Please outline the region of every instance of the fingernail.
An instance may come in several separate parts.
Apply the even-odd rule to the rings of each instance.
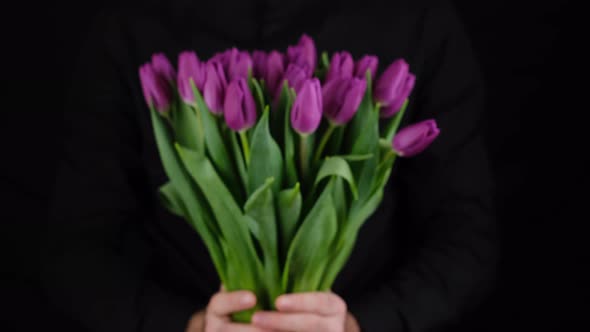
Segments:
[[[254,296],[251,294],[245,294],[241,297],[240,301],[242,304],[247,305],[252,304],[255,300]]]
[[[279,297],[277,300],[276,305],[280,307],[285,307],[283,308],[290,306],[291,302],[291,300],[287,297]]]
[[[256,324],[259,324],[264,322],[265,318],[263,314],[257,313],[252,316],[252,322]]]

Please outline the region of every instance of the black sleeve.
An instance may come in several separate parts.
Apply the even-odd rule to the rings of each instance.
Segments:
[[[163,289],[149,277],[150,247],[145,232],[142,204],[150,204],[145,198],[145,174],[140,157],[138,124],[134,118],[129,86],[119,65],[120,55],[108,50],[126,48],[109,45],[118,41],[105,35],[117,36],[113,28],[100,23],[96,25],[86,42],[74,74],[64,118],[63,143],[51,206],[50,220],[43,248],[43,261],[42,278],[47,295],[51,303],[88,330],[100,332],[132,331],[159,332],[164,331],[183,332],[191,315],[197,308],[186,298]],[[111,22],[101,16],[97,22]]]
[[[480,303],[490,290],[495,278],[498,257],[497,228],[493,204],[493,181],[483,140],[482,123],[485,97],[481,74],[465,32],[453,8],[445,2],[426,11],[424,24],[417,38],[422,44],[424,55],[414,59],[413,65],[423,68],[417,74],[417,84],[404,124],[435,117],[441,131],[440,137],[422,154],[411,159],[397,159],[392,182],[399,190],[406,219],[395,221],[403,224],[408,231],[401,235],[408,244],[403,262],[386,283],[378,285],[358,302],[348,304],[364,331],[409,331],[413,332],[438,331],[455,323]]]

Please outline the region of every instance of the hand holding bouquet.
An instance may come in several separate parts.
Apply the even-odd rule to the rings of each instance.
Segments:
[[[163,166],[169,179],[159,190],[161,200],[168,210],[186,220],[203,239],[221,281],[227,290],[251,290],[258,297],[257,308],[234,315],[236,321],[249,321],[254,310],[274,308],[274,300],[283,293],[329,290],[353,249],[359,229],[381,203],[384,189],[397,156],[410,157],[423,151],[440,134],[435,121],[430,119],[398,130],[416,79],[403,59],[396,60],[374,81],[378,65],[377,56],[365,56],[355,61],[349,52],[323,53],[319,60],[313,40],[304,34],[297,45],[288,47],[285,53],[255,51],[251,53],[233,48],[217,54],[203,63],[192,51],[180,53],[176,69],[162,54],[156,54],[139,71],[144,96],[150,108],[153,127]]]

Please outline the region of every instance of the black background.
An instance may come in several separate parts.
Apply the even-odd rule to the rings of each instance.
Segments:
[[[583,230],[587,222],[588,185],[584,118],[588,110],[585,96],[587,82],[582,74],[582,57],[579,51],[588,38],[583,33],[580,9],[574,7],[574,1],[549,2],[504,0],[492,1],[455,0],[483,68],[489,91],[486,119],[486,136],[496,178],[498,214],[502,233],[502,256],[499,280],[491,297],[458,327],[456,331],[545,331],[588,330],[590,319],[590,275],[586,270],[590,261],[588,235]],[[101,9],[118,1],[86,1],[36,4],[29,2],[12,3],[13,8],[3,8],[0,23],[2,54],[0,82],[10,87],[0,89],[2,189],[4,193],[0,223],[1,244],[0,301],[8,305],[0,315],[2,331],[82,331],[67,319],[56,314],[46,303],[38,286],[39,239],[44,233],[46,204],[49,197],[55,164],[54,149],[60,138],[60,105],[70,74],[69,66],[75,58],[89,22]]]

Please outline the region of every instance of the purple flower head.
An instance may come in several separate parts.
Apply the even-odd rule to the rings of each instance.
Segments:
[[[235,131],[240,131],[249,129],[256,123],[256,105],[253,97],[245,78],[239,78],[228,85],[225,96],[224,107],[224,117],[228,127]]]
[[[284,59],[283,55],[277,51],[273,51],[268,55],[267,59],[264,78],[266,85],[273,95],[276,95],[277,89],[280,94],[280,87],[285,70]]]
[[[291,123],[293,128],[300,134],[304,135],[312,133],[317,129],[321,121],[322,115],[322,98],[320,82],[316,77],[305,81],[301,89],[296,98],[291,111]]]
[[[365,55],[355,63],[354,76],[360,78],[365,78],[367,70],[370,70],[371,74],[371,77],[374,81],[378,65],[378,57],[371,55]]]
[[[203,98],[212,113],[219,115],[223,113],[223,107],[225,92],[227,86],[227,82],[222,65],[219,61],[209,61],[206,66],[206,78],[203,90]]]
[[[323,92],[324,114],[333,124],[338,125],[346,124],[356,113],[364,96],[366,89],[366,82],[364,79],[354,78],[336,78],[325,84],[323,88]]]
[[[219,62],[222,66],[223,69],[226,70],[229,68],[229,64],[231,56],[233,49],[227,49],[226,51],[220,52],[215,53],[209,60],[208,62]]]
[[[397,98],[391,101],[389,105],[381,108],[380,111],[380,116],[384,118],[388,118],[394,115],[400,111],[405,101],[409,96],[414,88],[416,77],[411,73],[409,73],[406,78],[406,80],[403,85],[401,92]]]
[[[415,76],[409,72],[409,65],[402,59],[398,59],[389,66],[377,81],[374,93],[374,97],[382,105],[381,113],[381,117],[390,117],[394,115],[398,112],[405,101],[409,96],[415,84]]]
[[[287,50],[287,58],[289,63],[293,63],[299,66],[304,69],[309,78],[311,76],[316,68],[317,62],[317,53],[316,49],[315,44],[312,38],[305,34],[304,33],[299,40],[298,44],[294,46],[289,46]]]
[[[394,150],[399,156],[406,157],[412,157],[424,151],[433,141],[439,135],[440,131],[435,120],[433,119],[429,119],[418,123],[407,126],[398,132],[395,136],[392,142],[392,146]]]
[[[248,78],[249,71],[253,69],[253,62],[251,57],[249,53],[244,51],[240,51],[236,48],[232,48],[230,52],[228,65],[227,70],[227,76],[230,81],[236,80],[240,78]]]
[[[157,53],[152,55],[151,62],[153,68],[157,74],[163,77],[170,82],[174,82],[176,79],[176,72],[170,61],[168,59],[163,53]]]
[[[252,52],[253,70],[253,74],[255,78],[261,79],[265,77],[266,73],[266,65],[268,54],[265,52],[260,50],[256,50]]]
[[[189,51],[180,53],[178,61],[178,75],[177,84],[180,95],[184,102],[191,104],[193,104],[195,101],[190,80],[194,81],[197,88],[202,91],[204,86],[206,69],[204,64],[197,57],[196,53]]]
[[[353,75],[354,65],[354,61],[350,53],[344,51],[342,52],[338,52],[333,54],[328,71],[326,75],[326,82],[330,81],[337,78],[351,78]]]
[[[151,63],[146,63],[140,67],[139,72],[141,87],[146,102],[148,106],[153,107],[160,113],[165,113],[169,111],[172,98],[172,91],[171,87],[164,77],[158,74]]]
[[[294,89],[295,89],[296,93],[299,93],[306,79],[308,79],[307,75],[301,67],[294,64],[289,64],[285,72],[284,76],[284,80],[287,80],[288,85]]]

